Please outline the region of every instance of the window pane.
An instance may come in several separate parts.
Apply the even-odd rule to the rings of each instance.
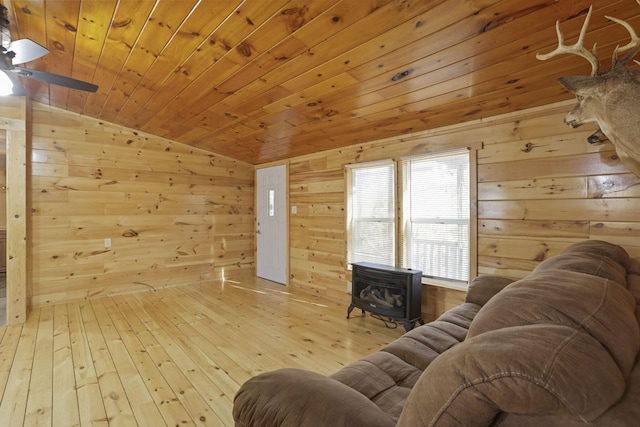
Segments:
[[[392,218],[394,207],[392,196],[393,196],[393,170],[392,166],[380,166],[375,168],[357,169],[353,171],[353,189],[354,213],[355,217],[386,218]]]
[[[395,231],[395,225],[393,221],[389,222],[384,222],[364,220],[354,220],[353,225],[353,234],[354,234],[352,262],[371,262],[389,265],[395,265],[394,256],[395,241],[394,237]]]
[[[410,159],[404,162],[405,179],[407,190],[405,208],[403,212],[405,234],[403,239],[404,253],[403,260],[406,267],[422,270],[424,276],[464,281],[469,280],[469,220],[470,212],[469,189],[469,156],[466,152]]]
[[[348,215],[350,221],[348,231],[348,262],[374,262],[389,265],[395,265],[395,168],[393,162],[388,164],[371,166],[364,165],[348,169],[351,176],[351,184],[349,196]]]
[[[268,192],[268,216],[270,217],[274,217],[275,215],[275,189],[269,189]]]

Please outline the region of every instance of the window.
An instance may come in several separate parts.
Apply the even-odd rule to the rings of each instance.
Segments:
[[[275,189],[269,189],[268,192],[268,205],[267,210],[269,218],[270,217],[275,217]]]
[[[347,184],[349,197],[347,210],[348,214],[347,222],[348,236],[347,242],[349,263],[366,261],[389,265],[394,265],[396,257],[395,249],[396,245],[395,234],[396,223],[395,210],[395,165],[393,161],[381,162],[348,166]]]
[[[471,266],[471,236],[475,228],[471,219],[471,152],[466,149],[437,153],[433,153],[392,161],[351,165],[347,166],[347,258],[349,263],[364,261],[393,265],[422,270],[424,276],[449,282],[469,282]],[[397,168],[399,180],[396,185]]]
[[[467,149],[463,151],[449,152],[405,159],[400,162],[403,177],[402,242],[402,266],[418,269],[422,270],[424,276],[442,279],[467,282],[469,278],[470,207],[469,155]]]

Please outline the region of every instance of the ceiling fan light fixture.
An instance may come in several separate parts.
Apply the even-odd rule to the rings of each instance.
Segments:
[[[13,93],[13,83],[9,77],[4,72],[0,72],[0,96],[5,96],[12,95]]]

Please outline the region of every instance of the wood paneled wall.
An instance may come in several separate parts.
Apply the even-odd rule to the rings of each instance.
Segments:
[[[491,127],[492,135],[484,138],[485,147],[479,154],[478,165],[479,231],[479,272],[486,274],[496,274],[517,278],[525,276],[541,261],[554,255],[573,242],[589,239],[604,240],[622,245],[634,258],[640,257],[640,179],[632,174],[622,165],[611,144],[591,145],[585,139],[598,128],[592,125],[574,129],[564,125],[563,119],[574,103],[565,103],[553,108],[537,110],[527,117],[510,121],[497,121]]]
[[[251,165],[177,143],[35,103],[32,107],[32,186],[29,196],[32,202],[30,265],[32,282],[30,292],[31,304],[35,306],[90,297],[233,277],[254,272],[254,169]],[[111,239],[111,247],[105,247],[105,239]]]
[[[26,321],[28,300],[27,285],[29,278],[27,267],[28,263],[29,217],[29,203],[27,194],[30,183],[30,177],[28,173],[28,153],[29,145],[27,124],[28,118],[28,103],[26,97],[3,97],[0,103],[0,128],[6,130],[6,225],[7,236],[6,245],[6,276],[7,284],[6,295],[6,320],[8,325],[24,323]]]
[[[254,273],[254,166],[162,139],[34,103],[32,126],[32,210],[30,255],[31,303],[36,305]],[[346,288],[350,277],[345,261],[345,171],[345,164],[393,158],[459,146],[482,145],[478,153],[478,272],[521,278],[539,263],[572,243],[585,239],[602,239],[623,245],[635,257],[640,257],[640,179],[630,174],[616,157],[611,144],[589,145],[585,139],[596,127],[572,129],[562,123],[573,102],[562,103],[483,120],[290,159],[290,203],[298,208],[290,220],[290,285],[346,304],[350,298]],[[423,293],[423,315],[428,319],[461,302],[465,292],[428,285]],[[110,238],[113,246],[105,248],[105,238]]]
[[[574,130],[563,123],[563,118],[573,105],[572,101],[416,134],[290,159],[290,203],[297,206],[297,214],[291,217],[291,285],[344,302],[350,301],[346,284],[350,276],[345,263],[345,191],[344,168],[346,164],[403,156],[458,145],[483,144],[478,153],[478,272],[484,275],[493,274],[516,278],[523,277],[541,261],[556,254],[571,243],[587,239],[601,239],[621,244],[635,257],[640,256],[640,179],[630,174],[619,160],[610,144],[590,145],[585,140],[596,128],[592,125]],[[464,300],[464,292],[429,286],[423,294],[423,315],[429,319]]]

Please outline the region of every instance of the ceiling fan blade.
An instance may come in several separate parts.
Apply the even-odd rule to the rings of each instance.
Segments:
[[[91,92],[96,92],[98,88],[96,85],[86,82],[63,76],[51,73],[18,67],[14,67],[11,71],[12,71],[21,76],[44,82],[66,87],[79,90]]]
[[[27,96],[27,93],[19,78],[14,74],[13,73],[5,72],[7,76],[11,81],[13,85],[12,91],[12,95],[17,96]]]
[[[37,43],[29,39],[20,39],[11,42],[9,50],[15,53],[15,57],[11,58],[14,64],[21,64],[33,61],[49,53],[49,50]]]

